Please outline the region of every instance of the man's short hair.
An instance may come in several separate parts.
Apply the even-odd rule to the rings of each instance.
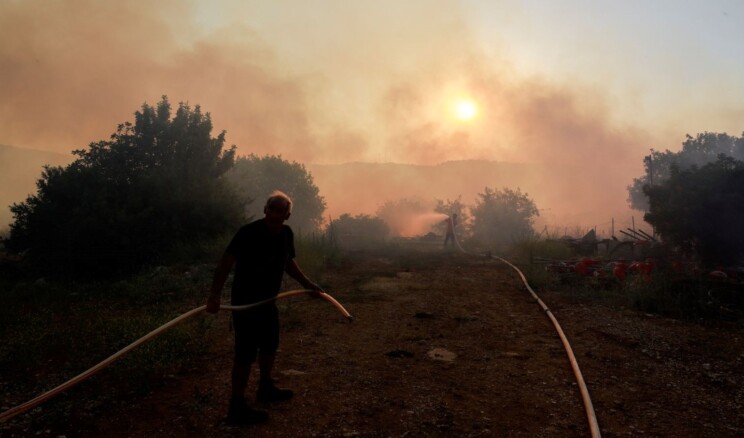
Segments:
[[[266,202],[265,208],[271,210],[275,210],[280,204],[283,208],[286,204],[287,212],[291,212],[292,208],[292,201],[290,197],[281,191],[276,190],[269,197]]]

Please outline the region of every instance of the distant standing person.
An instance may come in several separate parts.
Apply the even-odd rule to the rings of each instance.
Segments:
[[[303,274],[296,262],[292,229],[283,223],[291,216],[292,201],[286,194],[276,191],[268,199],[264,208],[264,217],[241,227],[228,245],[217,267],[207,302],[207,312],[216,313],[219,309],[222,289],[234,264],[235,270],[231,294],[231,305],[245,305],[276,297],[280,290],[284,272],[298,281],[304,288],[322,292],[321,288]],[[250,408],[244,396],[253,362],[258,359],[260,377],[256,398],[257,402],[271,402],[291,399],[294,393],[290,390],[277,388],[271,376],[279,343],[279,325],[278,310],[274,301],[245,311],[233,311],[233,319],[235,343],[231,385],[232,390],[227,419],[230,424],[252,424],[268,420],[268,412]]]
[[[457,214],[452,214],[452,216],[447,218],[444,222],[446,222],[446,234],[444,242],[445,248],[451,239],[453,247],[455,244],[455,228],[457,225]]]

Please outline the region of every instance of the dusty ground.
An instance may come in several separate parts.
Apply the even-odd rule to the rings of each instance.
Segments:
[[[216,354],[188,373],[169,377],[164,384],[146,396],[113,404],[107,409],[71,417],[68,424],[46,424],[42,415],[27,432],[44,436],[184,436],[327,437],[508,436],[589,436],[583,405],[563,348],[550,322],[510,268],[501,263],[437,249],[410,250],[396,254],[353,254],[329,271],[323,281],[329,290],[357,319],[351,325],[327,302],[296,297],[282,315],[284,333],[276,367],[280,386],[295,389],[296,397],[288,402],[260,406],[270,411],[270,422],[251,427],[230,427],[224,423],[231,353],[227,314],[219,316],[218,323],[225,327]],[[569,338],[589,388],[603,436],[740,436],[744,433],[743,334],[741,323],[700,324],[680,321],[578,301],[570,295],[539,291]],[[249,387],[255,390],[255,374]],[[13,428],[4,431],[14,437]]]

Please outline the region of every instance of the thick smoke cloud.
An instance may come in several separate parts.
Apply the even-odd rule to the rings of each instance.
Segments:
[[[174,101],[187,101],[213,113],[216,129],[230,129],[230,140],[246,149],[248,144],[265,153],[291,152],[297,159],[310,160],[315,146],[310,132],[307,87],[279,67],[270,48],[247,28],[231,28],[197,41],[182,41],[179,37],[196,31],[189,8],[183,8],[181,2],[129,2],[117,3],[90,1],[50,2],[3,2],[0,12],[0,69],[1,102],[0,131],[3,143],[21,147],[67,152],[106,137],[115,130],[117,124],[132,119],[132,113],[144,102],[155,103],[164,93]]]
[[[533,163],[541,170],[522,174],[518,182],[495,175],[471,182],[470,170],[447,176],[458,182],[437,190],[405,173],[363,181],[351,172],[345,177],[322,175],[323,166],[316,167],[316,179],[334,217],[344,212],[373,213],[377,205],[401,195],[427,198],[473,198],[483,187],[520,186],[553,214],[547,222],[591,223],[614,214],[627,214],[625,186],[641,172],[641,156],[656,143],[647,133],[615,123],[612,107],[602,91],[521,74],[504,59],[482,52],[460,15],[457,2],[445,2],[434,9],[429,2],[327,2],[322,9],[313,2],[299,2],[290,9],[267,2],[224,2],[225,26],[209,23],[198,3],[174,1],[158,2],[38,1],[3,1],[0,10],[0,144],[66,153],[107,137],[144,102],[154,103],[165,93],[173,102],[188,101],[212,113],[216,130],[227,129],[228,143],[237,144],[239,153],[275,154],[309,164],[375,161],[433,165],[447,161],[483,159],[502,162]],[[454,99],[467,95],[479,104],[479,116],[468,124],[454,119],[449,111]]]

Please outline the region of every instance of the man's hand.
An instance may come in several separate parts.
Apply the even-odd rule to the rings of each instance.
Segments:
[[[214,314],[218,312],[220,307],[220,298],[221,297],[217,296],[210,295],[207,301],[206,306],[206,312]]]

